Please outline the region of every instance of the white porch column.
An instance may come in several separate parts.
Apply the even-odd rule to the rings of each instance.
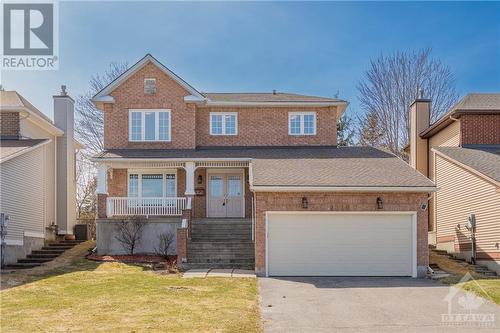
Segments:
[[[98,165],[97,172],[97,191],[96,189],[97,194],[108,194],[107,187],[107,166],[102,163]]]
[[[186,178],[186,188],[185,195],[188,196],[193,196],[195,195],[194,184],[195,162],[186,162],[185,164]]]

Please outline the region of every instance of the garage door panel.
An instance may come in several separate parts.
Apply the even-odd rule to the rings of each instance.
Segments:
[[[407,276],[412,274],[412,220],[411,215],[331,214],[294,214],[270,214],[268,220],[268,266],[270,275],[317,275],[360,276]]]

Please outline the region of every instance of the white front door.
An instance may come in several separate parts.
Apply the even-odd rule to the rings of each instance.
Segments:
[[[243,173],[209,173],[208,180],[208,188],[207,213],[208,217],[244,217],[244,192]]]

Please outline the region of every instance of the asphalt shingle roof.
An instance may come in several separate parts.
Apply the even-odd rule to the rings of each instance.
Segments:
[[[500,145],[484,145],[486,146],[467,147],[469,148],[461,147],[439,147],[433,148],[437,151],[462,164],[467,166],[488,177],[500,183]]]
[[[215,102],[346,102],[340,99],[334,98],[330,98],[314,96],[310,96],[290,93],[277,92],[275,93],[202,93],[211,100]]]
[[[257,186],[316,186],[363,187],[367,186],[378,187],[433,187],[433,183],[393,154],[377,149],[369,147],[309,147],[204,147],[188,150],[148,150],[130,149],[108,150],[96,156],[96,159],[144,158],[148,159],[163,158],[247,158],[252,160],[253,184]]]
[[[0,159],[2,160],[12,155],[20,152],[26,149],[30,148],[48,140],[49,139],[10,139],[6,140],[0,140]]]

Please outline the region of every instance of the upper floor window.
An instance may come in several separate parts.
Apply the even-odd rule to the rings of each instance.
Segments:
[[[316,135],[316,112],[289,112],[289,135]]]
[[[144,81],[144,93],[148,95],[152,95],[155,94],[156,90],[156,79],[152,78],[145,78]]]
[[[235,112],[224,113],[220,112],[211,112],[210,115],[210,135],[237,135],[237,113]]]
[[[129,141],[171,141],[171,115],[170,110],[158,110],[148,109],[144,110],[132,109],[129,112]]]

